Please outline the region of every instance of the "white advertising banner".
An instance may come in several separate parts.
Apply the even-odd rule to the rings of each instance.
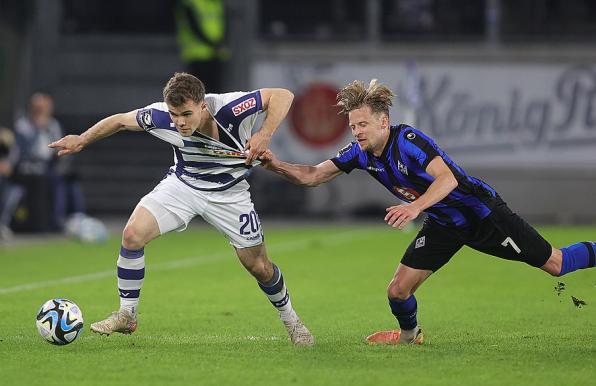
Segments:
[[[295,93],[295,102],[287,120],[274,137],[272,148],[283,159],[294,162],[315,163],[334,156],[340,148],[352,140],[346,118],[338,115],[334,106],[336,93],[343,86],[356,79],[367,82],[374,77],[389,86],[399,95],[391,111],[391,124],[405,122],[414,125],[428,134],[459,163],[466,167],[514,167],[521,164],[525,167],[580,167],[593,168],[596,161],[596,66],[534,63],[501,63],[495,64],[464,62],[433,63],[421,62],[318,62],[260,61],[253,68],[253,87],[286,87]]]

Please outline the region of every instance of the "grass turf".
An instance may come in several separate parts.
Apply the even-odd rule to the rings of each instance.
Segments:
[[[596,270],[582,270],[558,280],[523,264],[500,260],[465,248],[418,290],[419,320],[426,333],[425,346],[369,346],[363,343],[364,336],[377,330],[397,327],[386,301],[385,288],[414,233],[405,234],[388,228],[364,225],[357,227],[307,227],[266,229],[268,252],[283,272],[296,309],[318,340],[314,348],[292,348],[275,312],[254,281],[238,263],[230,246],[214,231],[196,227],[180,234],[170,234],[151,243],[146,249],[147,268],[140,309],[139,330],[131,336],[114,335],[107,338],[90,333],[88,323],[101,319],[117,307],[115,262],[119,239],[95,246],[63,241],[0,250],[0,305],[5,314],[0,320],[0,372],[3,384],[138,384],[383,385],[410,384],[423,385],[592,385],[595,378],[596,298]],[[34,316],[43,301],[55,297],[65,297],[77,302],[85,314],[85,332],[73,343],[62,348],[45,343],[35,330]],[[595,238],[596,228],[552,228],[542,228],[543,235],[557,246]],[[574,306],[571,295],[588,302],[581,309]],[[553,289],[560,280],[567,285],[560,295]]]

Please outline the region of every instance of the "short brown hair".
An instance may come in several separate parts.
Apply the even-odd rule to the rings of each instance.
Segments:
[[[392,100],[395,95],[388,87],[382,84],[378,83],[377,79],[372,79],[367,88],[363,82],[356,80],[341,89],[337,96],[337,106],[341,107],[340,113],[347,114],[351,111],[366,105],[370,107],[373,113],[384,113],[389,114],[389,109],[392,104]]]
[[[171,106],[178,107],[190,100],[199,103],[203,101],[205,96],[205,88],[203,82],[193,75],[183,72],[176,72],[169,80],[163,90],[163,97],[165,102]]]

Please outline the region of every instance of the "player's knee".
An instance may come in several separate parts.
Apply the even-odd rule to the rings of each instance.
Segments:
[[[122,238],[122,244],[125,248],[133,250],[139,249],[144,247],[145,243],[142,234],[137,227],[131,224],[127,224],[123,231]]]
[[[561,276],[561,265],[556,263],[557,262],[550,262],[550,259],[545,265],[540,268],[552,276],[557,277]]]
[[[562,265],[562,256],[560,250],[553,250],[552,254],[545,264],[541,268],[542,270],[550,274],[551,276],[558,277],[561,275]]]
[[[405,285],[399,281],[394,279],[390,283],[387,289],[387,294],[390,299],[406,300],[411,296],[412,292],[410,287]]]

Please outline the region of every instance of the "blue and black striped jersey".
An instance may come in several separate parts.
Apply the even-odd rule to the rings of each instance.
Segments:
[[[371,153],[362,150],[357,142],[353,142],[342,149],[331,161],[344,172],[349,173],[354,169],[361,169],[366,171],[397,197],[406,202],[412,202],[427,191],[434,178],[426,172],[426,167],[436,156],[441,157],[454,174],[458,182],[458,187],[442,200],[425,210],[430,217],[442,225],[459,227],[473,224],[489,215],[494,204],[497,200],[497,194],[495,190],[483,181],[468,175],[465,171],[449,158],[447,154],[439,148],[431,138],[415,128],[403,124],[398,126],[391,126],[389,139],[380,157],[376,157]]]

